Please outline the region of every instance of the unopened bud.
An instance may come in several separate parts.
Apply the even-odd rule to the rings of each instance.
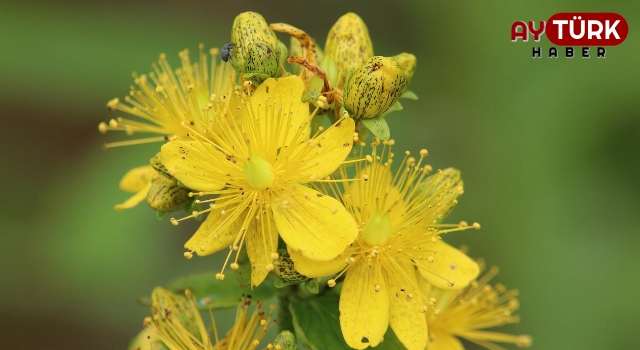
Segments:
[[[351,72],[346,83],[343,98],[344,107],[354,119],[365,119],[377,117],[385,112],[396,103],[406,88],[407,82],[405,75],[395,59],[387,57],[375,56],[368,60],[356,69]]]
[[[281,347],[278,349],[287,350],[297,350],[297,343],[294,334],[288,330],[284,330],[277,335],[274,341],[274,345],[277,349],[279,345]]]
[[[415,55],[408,53],[402,53],[393,57],[398,63],[400,67],[403,71],[408,83],[410,81],[414,74],[416,66],[416,59]]]
[[[147,202],[152,209],[163,212],[169,212],[181,209],[191,201],[189,194],[190,190],[186,188],[178,186],[176,182],[159,174],[152,179],[152,183],[147,196]]]
[[[347,13],[338,19],[338,20],[329,31],[325,45],[324,56],[331,56],[334,60],[340,74],[343,78],[340,80],[344,80],[348,71],[359,66],[368,59],[373,56],[373,47],[366,24],[359,16],[354,13]]]
[[[231,64],[237,72],[246,75],[244,76],[257,86],[265,80],[271,77],[279,77],[282,73],[281,67],[287,55],[287,49],[285,45],[280,42],[264,18],[258,13],[249,11],[239,14],[235,19],[232,28],[232,32],[231,39],[232,49],[229,54]]]

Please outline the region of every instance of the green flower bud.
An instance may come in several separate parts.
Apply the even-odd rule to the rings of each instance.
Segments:
[[[399,65],[402,69],[408,82],[410,81],[415,71],[416,65],[416,59],[415,55],[408,53],[402,53],[392,57],[397,61]]]
[[[283,74],[280,70],[283,64],[282,59],[287,56],[287,48],[279,42],[275,51],[271,50],[265,43],[255,43],[250,46],[247,52],[244,70],[244,74],[246,78],[251,80],[256,86],[260,84],[270,77],[279,77]]]
[[[288,330],[284,330],[277,335],[274,341],[274,345],[277,349],[278,344],[282,350],[297,350],[297,343],[294,334]]]
[[[271,77],[279,77],[285,71],[281,68],[287,56],[287,51],[286,46],[279,41],[274,32],[269,26],[265,19],[259,14],[254,12],[244,12],[237,16],[232,27],[230,59],[230,63],[237,72],[243,74],[256,85]]]
[[[364,62],[373,56],[373,46],[368,31],[367,27],[362,19],[354,13],[347,13],[338,19],[338,20],[329,31],[324,49],[325,56],[332,56],[342,77],[340,83],[344,80],[348,71],[359,66]]]
[[[374,56],[356,69],[351,71],[345,83],[345,87],[343,95],[343,104],[346,109],[354,119],[366,119],[375,117],[381,115],[396,103],[406,88],[407,80],[403,71],[395,59],[387,57],[378,56]]]
[[[278,40],[274,32],[269,26],[265,19],[258,13],[249,11],[240,14],[236,17],[232,26],[232,34],[231,38],[232,42],[240,52],[235,52],[236,56],[238,53],[242,54],[242,49],[248,47],[252,44],[257,43],[265,43],[273,50],[275,50],[278,42]]]
[[[167,212],[178,210],[184,207],[192,201],[192,199],[189,195],[190,190],[186,188],[178,186],[176,182],[159,174],[153,177],[151,187],[147,195],[147,201],[150,207],[156,211]]]
[[[285,282],[290,283],[299,283],[304,281],[308,279],[307,277],[301,274],[295,270],[293,262],[287,253],[283,253],[281,252],[278,258],[274,262],[274,272],[276,276]]]

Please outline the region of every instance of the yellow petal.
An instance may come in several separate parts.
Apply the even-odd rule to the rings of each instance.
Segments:
[[[163,162],[170,174],[176,178],[188,188],[198,191],[213,191],[222,189],[225,185],[225,175],[235,170],[240,173],[240,168],[226,159],[223,153],[215,149],[212,144],[195,141],[191,141],[173,140],[163,145],[161,149]]]
[[[386,285],[379,266],[377,267],[369,266],[365,259],[359,259],[349,268],[341,291],[339,307],[340,311],[340,323],[343,335],[347,344],[353,348],[363,349],[369,346],[376,346],[381,342],[388,327],[389,319],[389,295],[390,291]]]
[[[434,334],[432,331],[432,338],[430,338],[427,349],[430,350],[464,350],[464,346],[462,344],[457,338],[450,335],[438,332]]]
[[[251,97],[249,106],[250,112],[243,120],[243,129],[247,131],[249,139],[256,140],[250,143],[251,153],[266,158],[270,156],[264,152],[275,152],[277,148],[300,142],[309,137],[309,108],[307,103],[301,102],[304,86],[303,80],[296,76],[276,79],[272,78],[268,79],[257,88]]]
[[[351,152],[355,127],[353,119],[347,118],[339,121],[324,132],[308,142],[299,145],[291,150],[291,154],[283,152],[278,160],[285,163],[285,167],[289,172],[289,176],[299,178],[301,182],[306,182],[321,179],[333,173]]]
[[[185,243],[184,247],[189,250],[195,252],[200,256],[209,255],[231,246],[234,242],[239,234],[241,225],[244,218],[242,215],[239,219],[234,220],[231,214],[220,215],[222,210],[212,210],[193,236]],[[228,221],[233,220],[233,222]]]
[[[260,220],[253,219],[247,230],[245,238],[247,251],[251,265],[251,284],[252,288],[262,283],[270,271],[267,267],[269,265],[273,266],[273,261],[272,254],[277,251],[278,241],[278,235],[272,215],[267,211],[264,215],[261,215]]]
[[[359,231],[353,218],[340,202],[333,198],[301,185],[293,185],[290,189],[277,198],[272,206],[275,222],[281,237],[287,244],[290,250],[294,250],[301,255],[311,260],[328,261],[338,256],[347,246],[353,242]]]
[[[114,208],[115,210],[120,211],[124,209],[129,209],[136,206],[147,198],[147,195],[152,184],[151,182],[148,182],[142,189],[124,202],[120,204],[115,205]]]
[[[121,180],[119,184],[120,189],[126,192],[132,193],[136,193],[140,191],[148,185],[153,177],[156,173],[155,169],[149,165],[150,166],[142,166],[134,168],[128,171]]]
[[[459,289],[465,287],[478,276],[479,270],[477,263],[470,259],[468,256],[457,249],[447,244],[443,241],[439,241],[431,248],[435,251],[433,263],[425,259],[415,261],[419,271],[426,280],[437,287],[443,289]],[[453,287],[450,285],[449,281],[454,281]]]
[[[427,324],[425,314],[419,310],[424,304],[419,294],[418,282],[414,266],[409,262],[397,261],[399,268],[388,272],[386,279],[389,290],[390,302],[390,315],[389,324],[398,338],[407,349],[424,349],[427,344]],[[402,288],[406,292],[401,292]]]
[[[297,271],[306,276],[312,278],[318,278],[332,275],[342,270],[346,266],[345,259],[346,257],[341,255],[329,261],[317,261],[308,259],[303,256],[292,249],[288,249],[290,257],[294,263],[294,267]]]

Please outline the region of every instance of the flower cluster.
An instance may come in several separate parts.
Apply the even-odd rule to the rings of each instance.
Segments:
[[[493,340],[529,346],[531,339],[480,330],[518,320],[510,314],[518,307],[511,292],[485,284],[494,272],[477,279],[482,266],[442,239],[449,233],[481,228],[478,223],[443,223],[464,191],[459,169],[435,170],[425,162],[428,152],[393,154],[394,143],[385,116],[401,108],[399,98],[418,98],[407,88],[416,68],[416,56],[405,52],[394,56],[375,56],[366,24],[354,13],[345,14],[330,28],[323,51],[305,31],[284,23],[269,23],[257,12],[238,14],[231,30],[231,41],[206,54],[201,44],[198,60],[192,64],[187,50],[180,53],[181,67],[174,70],[163,53],[149,75],[134,75],[135,85],[123,102],[113,98],[106,107],[129,114],[99,125],[99,131],[122,130],[128,135],[150,133],[156,136],[104,144],[106,148],[150,142],[162,142],[156,154],[151,154],[149,164],[128,171],[119,186],[134,196],[115,207],[119,211],[146,201],[161,217],[182,209],[187,213],[172,216],[169,221],[175,225],[192,218],[205,218],[185,244],[184,256],[189,259],[226,251],[226,260],[214,276],[221,284],[230,268],[240,283],[253,288],[269,284],[287,291],[274,294],[297,300],[339,291],[339,325],[345,344],[360,349],[381,344],[389,327],[407,349],[461,349],[460,337],[494,349]],[[258,312],[247,314],[248,298],[242,300],[235,326],[222,341],[214,324],[208,330],[189,291],[186,298],[158,287],[151,298],[152,317],[145,320],[147,337],[152,332],[157,343],[171,349],[252,349],[258,346],[271,316]],[[284,333],[266,348],[295,349],[291,333]],[[290,36],[289,47],[279,40],[276,31]]]

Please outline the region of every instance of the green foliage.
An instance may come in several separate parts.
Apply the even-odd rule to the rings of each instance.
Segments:
[[[199,309],[204,310],[211,308],[216,309],[236,307],[239,299],[241,295],[251,295],[253,300],[267,300],[273,297],[273,290],[267,284],[263,284],[253,289],[240,286],[237,281],[232,278],[227,278],[223,280],[216,280],[214,272],[208,272],[194,275],[179,279],[170,284],[168,287],[172,292],[181,293],[188,289],[192,291],[197,305]],[[207,297],[209,300],[209,304],[204,304]]]

